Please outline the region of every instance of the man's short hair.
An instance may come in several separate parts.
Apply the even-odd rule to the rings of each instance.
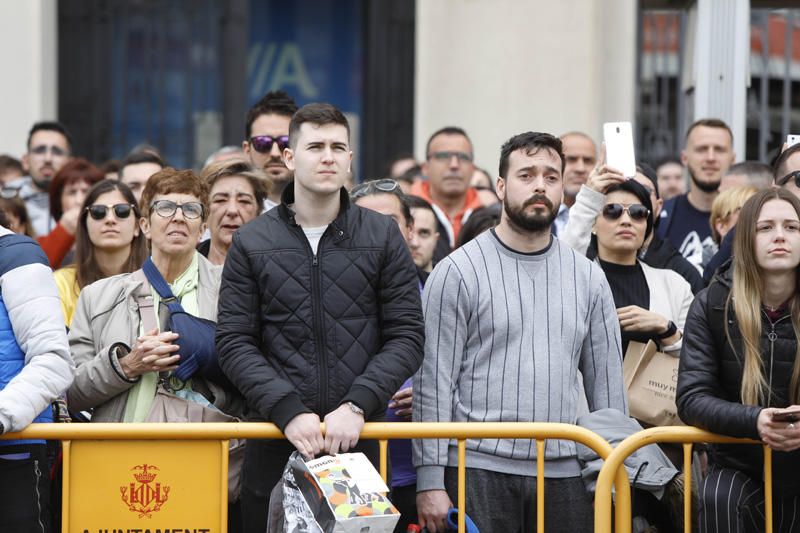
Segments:
[[[747,184],[760,189],[764,189],[772,186],[774,181],[772,168],[768,165],[757,161],[743,161],[730,166],[723,176],[734,175],[744,175],[747,179]]]
[[[657,175],[655,170],[651,166],[643,162],[641,162],[636,165],[636,171],[641,174],[645,177],[652,183],[654,192],[656,199],[660,199],[660,194],[658,190]]]
[[[347,131],[347,137],[349,142],[350,134],[350,128],[348,120],[345,116],[339,109],[332,105],[327,103],[311,103],[305,105],[296,112],[292,117],[289,127],[289,143],[292,148],[296,147],[297,136],[301,126],[305,123],[310,123],[318,126],[329,125],[331,124],[344,126]]]
[[[730,137],[732,144],[733,142],[733,133],[729,126],[725,122],[720,119],[714,118],[703,118],[705,119],[700,119],[691,124],[687,130],[685,137],[685,140],[688,140],[690,133],[696,128],[702,126],[710,128],[714,128],[723,129],[727,131]]]
[[[434,215],[436,217],[435,211],[431,203],[426,200],[425,199],[415,195],[405,195],[405,199],[407,204],[410,209],[425,209],[431,211]]]
[[[220,179],[233,176],[242,177],[248,181],[253,189],[256,202],[259,214],[262,211],[264,202],[270,191],[271,182],[263,171],[253,166],[248,160],[236,158],[216,162],[206,166],[202,171],[200,178],[206,182],[209,190],[209,194],[215,183]]]
[[[791,156],[799,152],[800,152],[800,144],[795,144],[783,151],[777,158],[773,166],[773,177],[776,185],[783,186],[787,180],[782,179],[789,173],[788,168],[788,161]]]
[[[25,174],[22,164],[19,160],[11,156],[3,154],[4,155],[0,155],[0,176],[4,175],[9,172],[14,171],[18,172],[21,176]]]
[[[56,121],[41,121],[36,123],[30,128],[26,146],[29,151],[31,147],[31,141],[34,134],[39,131],[54,131],[63,135],[67,141],[68,149],[72,152],[73,140],[71,135],[63,123]]]
[[[145,151],[141,151],[137,152],[133,152],[127,155],[122,161],[119,166],[119,172],[121,179],[126,166],[145,163],[151,163],[156,164],[163,168],[167,166],[166,162],[159,156],[153,152]]]
[[[454,126],[446,126],[434,132],[429,138],[426,145],[426,152],[425,156],[428,160],[430,152],[430,146],[433,140],[437,137],[441,135],[456,135],[464,137],[469,143],[472,148],[472,144],[471,140],[464,129]]]
[[[274,114],[291,118],[298,109],[298,107],[294,100],[284,91],[281,90],[277,91],[271,91],[267,93],[249,109],[246,117],[245,138],[249,140],[251,136],[253,123],[262,115]]]
[[[499,166],[499,176],[505,179],[509,166],[509,158],[512,153],[518,150],[524,150],[527,152],[536,152],[541,149],[546,149],[551,150],[557,154],[562,162],[561,171],[563,176],[566,161],[561,140],[550,134],[538,132],[526,132],[515,136],[506,141],[501,148],[501,154]]]

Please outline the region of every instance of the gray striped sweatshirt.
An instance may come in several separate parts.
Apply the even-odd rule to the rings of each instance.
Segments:
[[[590,410],[615,408],[627,413],[627,402],[623,384],[619,326],[611,291],[601,268],[554,238],[546,250],[536,254],[520,254],[506,247],[491,230],[486,232],[440,261],[427,281],[423,297],[426,333],[424,361],[414,380],[413,421],[436,422],[550,422],[575,423],[581,387],[577,376],[580,369]],[[536,442],[517,439],[472,439],[467,441],[467,467],[506,473],[535,476]],[[457,465],[456,441],[415,439],[413,447],[418,491],[444,488],[444,467]],[[547,440],[545,475],[549,477],[571,477],[580,475],[574,442]]]

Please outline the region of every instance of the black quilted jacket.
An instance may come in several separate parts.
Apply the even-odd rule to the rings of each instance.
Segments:
[[[252,418],[274,422],[282,430],[295,415],[311,411],[322,417],[348,400],[363,408],[367,419],[381,417],[390,398],[421,365],[424,333],[419,288],[415,267],[396,223],[386,216],[350,204],[346,191],[342,189],[340,214],[322,236],[316,257],[288,205],[293,203],[294,190],[291,185],[285,189],[282,204],[237,230],[227,256],[220,290],[216,343],[222,369],[246,398]]]
[[[737,437],[759,439],[756,422],[762,407],[742,404],[740,398],[744,351],[733,309],[729,309],[727,319],[733,342],[728,342],[725,336],[725,307],[731,284],[730,262],[721,267],[709,287],[698,294],[689,311],[684,332],[676,399],[679,416],[684,422],[716,433]],[[797,345],[791,319],[788,312],[773,323],[763,314],[761,345],[765,375],[773,393],[768,403],[770,407],[789,407],[789,386]],[[737,469],[758,480],[762,480],[763,466],[763,453],[760,446],[748,445],[716,445],[711,448],[712,461],[721,466]],[[790,452],[773,452],[773,483],[780,495],[800,494],[800,480],[797,475],[797,466],[800,462],[800,451]]]

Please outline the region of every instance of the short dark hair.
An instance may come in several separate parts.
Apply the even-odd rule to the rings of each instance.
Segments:
[[[773,166],[773,175],[775,184],[780,186],[784,185],[787,180],[782,179],[788,174],[788,159],[793,155],[800,152],[800,143],[793,145],[782,152],[777,158]]]
[[[426,200],[425,199],[415,195],[405,195],[406,201],[410,209],[426,209],[432,212],[436,216],[434,209],[431,203]]]
[[[399,181],[403,181],[409,183],[413,183],[415,179],[416,179],[423,175],[422,168],[421,166],[417,164],[407,170],[401,175],[394,179]]]
[[[0,155],[0,176],[11,171],[16,171],[23,175],[25,174],[22,164],[19,160],[11,156],[3,154],[4,155]]]
[[[731,143],[733,143],[733,133],[729,126],[721,119],[713,118],[706,118],[697,120],[689,126],[686,132],[685,139],[687,141],[691,132],[696,128],[701,126],[711,128],[723,129],[727,131],[731,139]]]
[[[166,162],[158,155],[149,151],[136,151],[128,154],[119,165],[119,177],[122,178],[122,175],[126,166],[145,163],[151,163],[159,165],[162,169],[167,166]]]
[[[294,100],[285,91],[279,90],[268,92],[248,110],[246,118],[245,133],[245,139],[249,140],[251,136],[253,123],[262,115],[274,114],[291,118],[297,112],[298,107]]]
[[[658,189],[657,175],[655,171],[651,166],[643,162],[641,162],[636,165],[636,171],[646,177],[650,181],[652,182],[654,193],[656,198],[659,199],[660,195]]]
[[[296,143],[297,135],[302,124],[307,123],[318,125],[318,126],[331,124],[344,126],[347,131],[348,142],[350,135],[350,128],[348,120],[342,112],[334,106],[328,103],[311,103],[305,105],[296,112],[292,117],[289,127],[289,140],[290,146],[295,147]]]
[[[461,247],[485,231],[494,227],[500,222],[502,209],[502,203],[497,203],[492,205],[476,209],[470,216],[461,228],[458,237],[457,247]]]
[[[66,139],[69,150],[72,152],[73,140],[71,135],[64,124],[58,121],[42,121],[34,123],[29,132],[26,145],[28,150],[30,150],[31,141],[34,134],[39,131],[54,131],[63,135]]]
[[[563,146],[560,139],[548,133],[534,132],[529,131],[515,136],[506,141],[501,148],[501,154],[499,166],[499,176],[505,179],[508,171],[510,154],[518,150],[524,150],[527,152],[536,152],[541,149],[553,150],[559,157],[562,164],[561,170],[562,176],[565,168],[565,156],[563,152]]]
[[[654,225],[654,213],[650,195],[644,187],[633,179],[627,179],[608,188],[605,193],[606,196],[614,192],[627,192],[633,194],[649,211],[649,215],[647,219],[647,225],[644,240],[646,241],[652,232]]]
[[[429,158],[430,146],[433,140],[437,137],[441,135],[456,135],[464,137],[469,143],[472,151],[472,144],[471,140],[464,129],[454,126],[446,126],[434,132],[429,138],[426,144],[426,152],[425,156],[427,160]]]

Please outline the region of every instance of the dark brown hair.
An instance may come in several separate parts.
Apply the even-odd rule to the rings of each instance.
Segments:
[[[133,218],[134,224],[138,224],[140,212],[133,194],[128,186],[117,180],[104,179],[95,184],[89,191],[83,205],[76,233],[76,283],[79,290],[88,285],[107,276],[102,271],[95,257],[95,248],[89,237],[87,225],[88,213],[85,209],[94,204],[100,195],[117,190],[122,194],[126,201],[134,206]],[[141,230],[131,243],[130,254],[122,272],[132,272],[140,268],[148,254],[147,241]]]
[[[63,214],[61,199],[64,188],[68,185],[84,181],[91,186],[104,179],[105,175],[102,171],[86,159],[80,158],[75,158],[66,163],[55,175],[49,187],[49,191],[50,213],[54,220],[59,221]]]
[[[304,106],[295,113],[291,120],[289,128],[289,141],[292,148],[296,147],[298,132],[303,123],[311,123],[318,126],[332,124],[344,126],[346,128],[348,141],[350,137],[350,130],[349,123],[344,115],[339,109],[332,105],[327,103],[312,103]]]

